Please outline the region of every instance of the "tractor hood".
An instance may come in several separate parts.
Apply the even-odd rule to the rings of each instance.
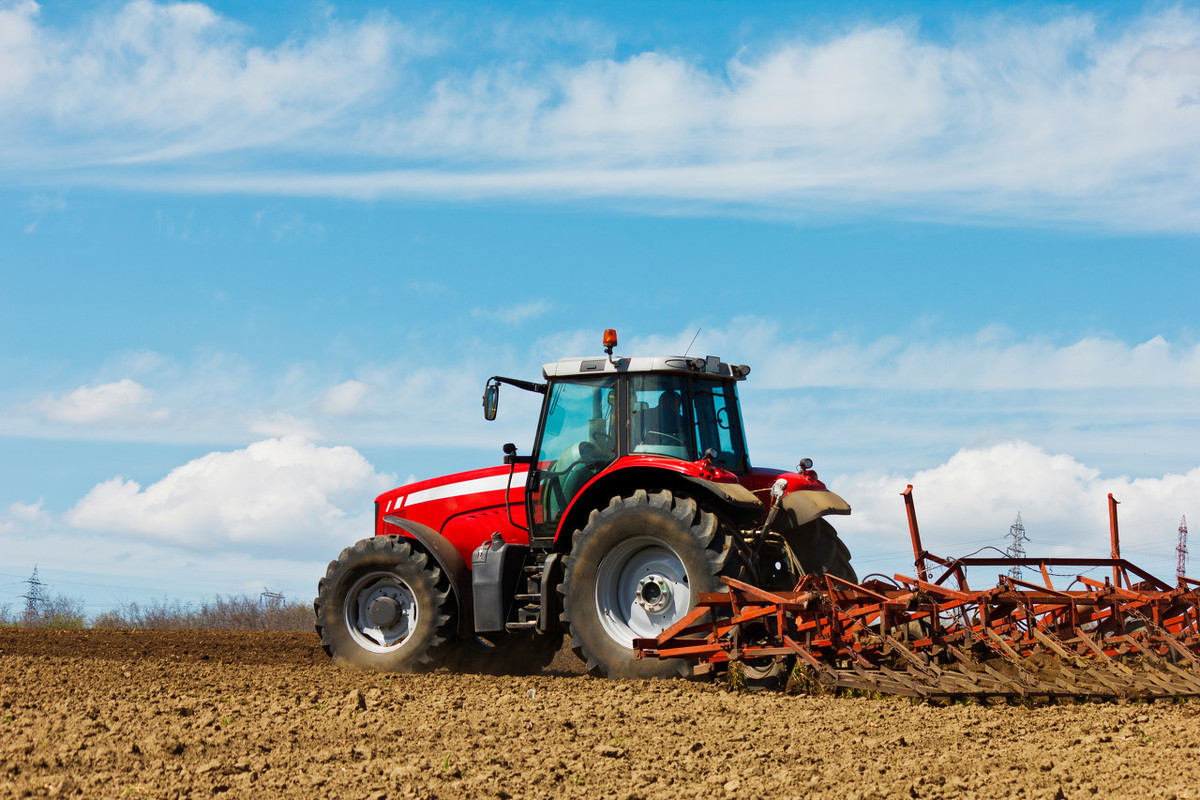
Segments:
[[[419,520],[438,531],[451,516],[489,507],[504,506],[506,493],[518,507],[523,502],[527,465],[517,465],[510,479],[510,467],[502,465],[438,477],[408,484],[380,494],[376,499],[380,519],[389,514],[399,514],[407,518]]]

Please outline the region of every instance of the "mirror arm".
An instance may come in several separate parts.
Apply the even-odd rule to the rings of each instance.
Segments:
[[[545,394],[547,390],[547,384],[543,383],[542,384],[499,376],[493,376],[488,379],[488,383],[495,382],[505,383],[527,391]]]

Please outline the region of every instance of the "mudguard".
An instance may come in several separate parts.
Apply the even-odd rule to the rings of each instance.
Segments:
[[[655,463],[644,463],[608,469],[594,478],[573,497],[561,519],[555,539],[564,553],[571,546],[562,547],[561,543],[569,540],[573,531],[585,527],[589,510],[597,507],[602,508],[612,496],[629,493],[649,486],[685,492],[691,496],[699,498],[707,497],[724,504],[732,518],[743,522],[759,518],[764,506],[753,492],[740,484],[712,481]],[[688,464],[674,459],[664,459],[671,466]]]
[[[823,516],[830,515],[847,515],[852,512],[848,503],[838,495],[830,491],[798,490],[789,493],[780,500],[780,510],[783,524],[777,527],[790,528],[799,527]]]
[[[723,499],[726,503],[745,511],[757,511],[762,509],[762,502],[748,489],[737,483],[727,483],[707,480],[703,478],[687,475],[678,476],[693,484],[703,487],[707,491]]]
[[[402,529],[420,544],[424,552],[433,557],[448,578],[455,596],[459,611],[458,627],[460,634],[469,637],[474,636],[473,623],[473,598],[470,571],[462,556],[446,537],[429,527],[397,515],[388,515],[383,518],[384,522]]]

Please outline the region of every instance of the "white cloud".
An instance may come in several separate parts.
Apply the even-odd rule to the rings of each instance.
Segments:
[[[837,523],[852,548],[863,553],[865,565],[876,562],[880,553],[903,563],[905,549],[911,551],[901,491],[913,484],[924,549],[943,557],[966,556],[983,547],[1005,548],[1009,528],[1019,512],[1031,542],[1025,546],[1029,556],[1109,557],[1108,494],[1112,493],[1119,502],[1122,555],[1169,582],[1173,578],[1178,525],[1185,514],[1194,516],[1200,503],[1200,466],[1183,473],[1140,478],[1106,475],[1066,454],[1053,454],[1023,441],[1010,441],[989,446],[964,448],[941,465],[908,473],[870,471],[829,479],[830,487],[848,499],[854,509],[852,516]]]
[[[22,501],[8,505],[8,517],[0,517],[0,534],[18,534],[27,537],[31,534],[43,535],[48,530],[54,521],[54,515],[45,509],[43,498],[38,498],[37,503],[22,503]]]
[[[361,412],[363,400],[370,390],[369,386],[361,381],[353,380],[348,380],[333,386],[322,396],[317,405],[320,411],[335,417],[351,416]]]
[[[48,420],[79,425],[101,425],[115,423],[125,423],[149,420],[158,422],[166,419],[169,415],[166,409],[152,408],[154,393],[136,381],[125,378],[115,382],[91,386],[84,386],[62,396],[48,395],[30,404],[29,409]]]
[[[960,338],[931,340],[895,334],[868,341],[857,341],[838,334],[821,341],[795,338],[776,322],[744,316],[721,328],[707,328],[697,345],[752,364],[755,387],[778,389],[829,387],[907,390],[1003,391],[1036,389],[1064,391],[1138,387],[1147,389],[1200,388],[1200,345],[1172,344],[1160,335],[1136,344],[1101,336],[1088,336],[1066,345],[1043,337],[1018,338],[1013,331],[994,325]],[[683,351],[694,332],[685,330],[676,335],[639,339],[630,344],[640,352]]]
[[[30,534],[43,534],[48,530],[54,521],[54,516],[44,506],[45,498],[38,498],[36,503],[23,503],[19,500],[14,503],[8,504],[8,512],[0,516],[0,535],[9,535],[16,534],[18,539],[28,539]]]
[[[332,22],[306,37],[263,48],[253,32],[201,4],[159,5],[142,0],[95,13],[75,30],[43,25],[32,3],[9,6],[0,51],[0,74],[11,74],[0,91],[0,142],[12,168],[90,168],[77,181],[164,190],[360,197],[638,199],[644,212],[736,205],[807,218],[880,213],[944,220],[998,219],[1150,230],[1200,230],[1200,13],[1188,8],[1152,10],[1112,20],[1068,11],[1036,22],[1020,14],[962,17],[946,41],[924,37],[918,26],[879,20],[848,29],[746,42],[717,67],[691,53],[646,48],[621,59],[596,55],[603,32],[580,36],[578,22],[561,20],[565,37],[541,36],[536,47],[481,56],[474,27],[416,33],[380,16],[353,23]],[[238,152],[243,159],[224,175],[191,158],[218,152]],[[260,147],[290,153],[286,175],[257,160]],[[437,45],[460,66],[421,60]],[[145,168],[150,162],[172,162],[168,174]]]
[[[34,0],[26,0],[0,7],[0,78],[0,103],[21,97],[28,89],[37,71],[46,65],[40,42],[41,36],[35,21],[39,8]]]
[[[136,537],[202,551],[245,550],[277,553],[279,557],[294,557],[298,554],[327,554],[340,543],[348,543],[371,533],[370,510],[374,496],[394,484],[394,477],[380,474],[355,450],[349,447],[321,447],[298,437],[262,440],[240,450],[211,453],[176,468],[162,479],[144,488],[138,483],[118,476],[95,486],[63,516],[67,523],[77,528]]]
[[[318,437],[311,421],[285,412],[276,412],[255,418],[248,426],[248,430],[255,435],[274,437],[298,437],[306,439],[314,439]]]
[[[13,502],[9,507],[9,514],[15,519],[34,525],[44,525],[50,518],[50,513],[43,508],[44,498],[40,498],[36,503]]]
[[[53,519],[53,515],[44,508],[44,497],[34,503],[14,502],[9,505],[6,517],[0,517],[0,534],[42,532],[48,529]]]
[[[332,21],[325,30],[305,41],[287,41],[271,49],[251,45],[244,27],[200,3],[163,4],[134,0],[115,10],[95,13],[77,30],[62,30],[38,26],[38,8],[31,2],[5,12],[13,32],[0,39],[0,65],[15,65],[12,78],[1,82],[0,110],[21,112],[29,127],[56,132],[59,155],[76,164],[98,158],[111,162],[158,161],[273,144],[321,128],[342,112],[382,89],[393,49],[406,37],[383,19],[346,26]],[[27,140],[21,141],[20,158],[45,157],[48,153]],[[36,48],[40,57],[27,58]]]

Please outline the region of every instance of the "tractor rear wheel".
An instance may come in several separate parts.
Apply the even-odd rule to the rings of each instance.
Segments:
[[[453,641],[456,608],[450,585],[439,566],[402,536],[387,535],[362,540],[344,550],[329,566],[314,603],[316,626],[323,648],[336,662],[346,666],[384,671],[419,672],[437,665],[449,651]]]
[[[695,501],[664,491],[649,493],[640,489],[629,497],[614,496],[605,508],[593,511],[586,526],[575,534],[570,555],[566,560],[563,582],[563,620],[568,623],[572,649],[586,664],[590,674],[615,678],[661,678],[692,674],[689,662],[682,660],[636,659],[631,643],[638,638],[652,638],[687,614],[695,605],[698,593],[720,591],[719,575],[730,560],[732,540],[713,513],[699,507]]]
[[[831,575],[854,583],[858,582],[856,572],[850,562],[851,555],[849,550],[839,537],[834,527],[822,517],[807,524],[786,532],[785,536],[806,574],[815,575]]]

